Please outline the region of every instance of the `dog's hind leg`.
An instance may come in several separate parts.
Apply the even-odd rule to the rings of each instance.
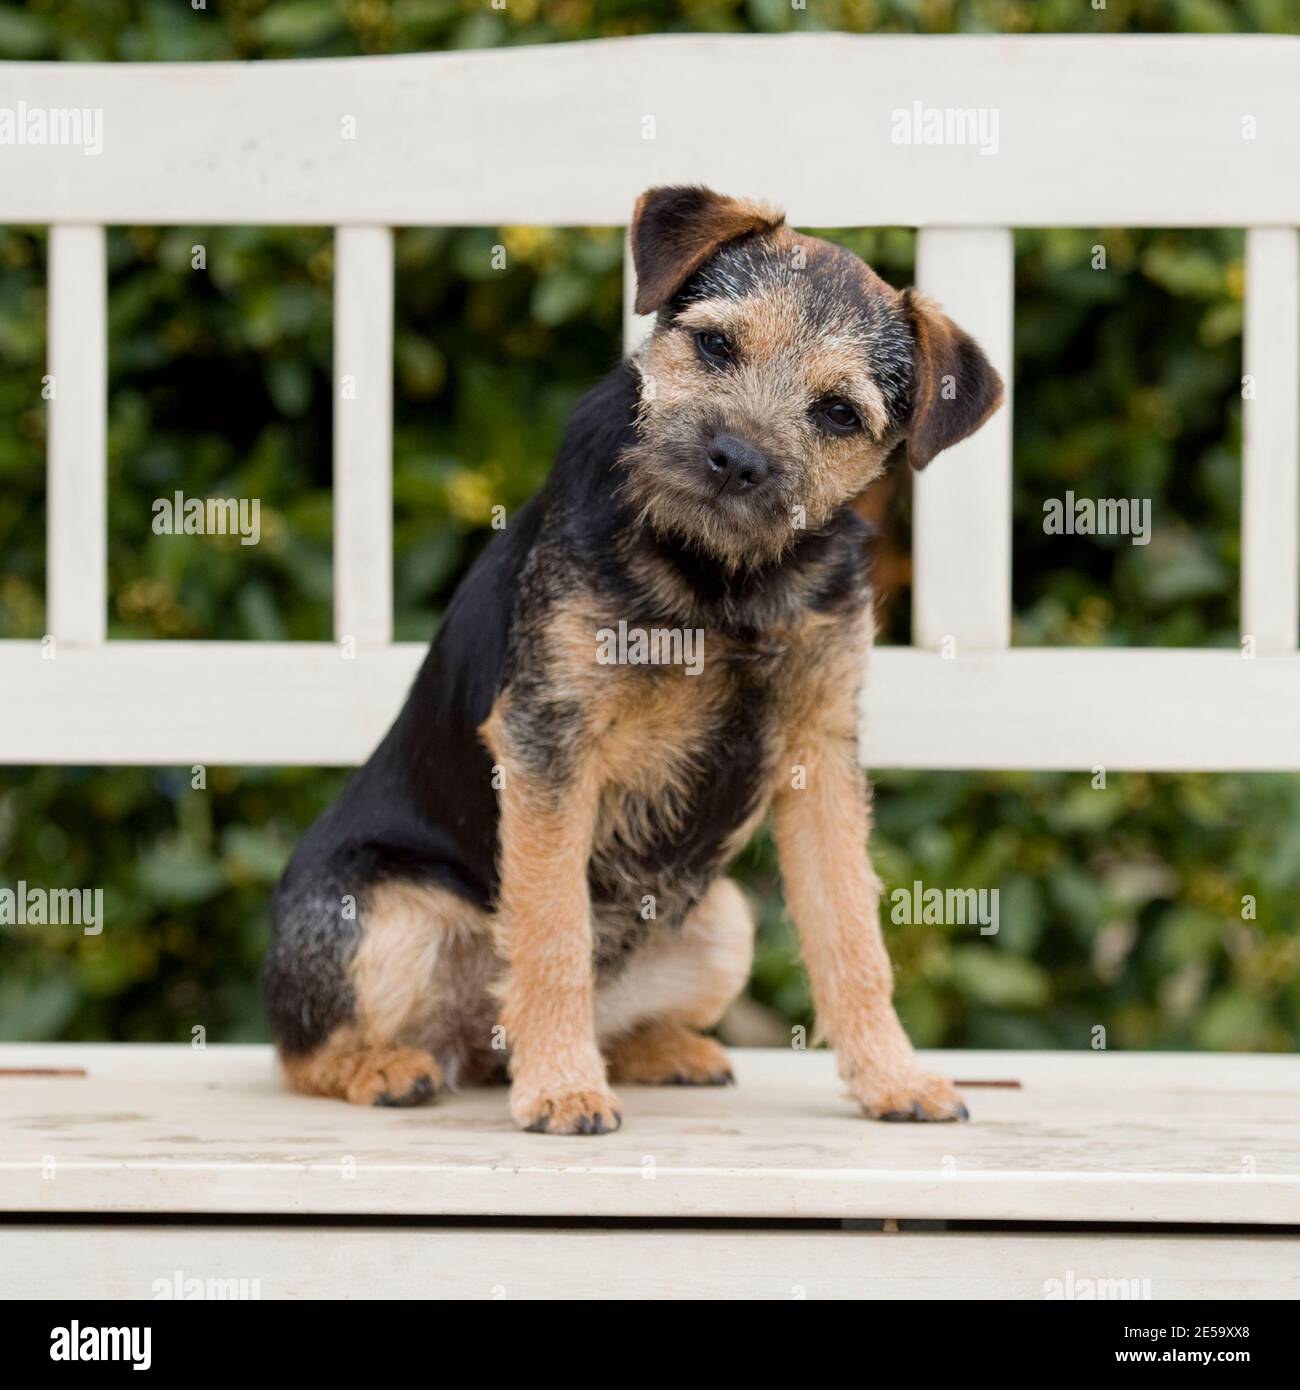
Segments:
[[[469,1045],[481,1055],[491,1047],[490,967],[478,978],[459,978],[467,957],[493,958],[484,918],[470,905],[446,890],[405,883],[384,883],[364,893],[349,940],[350,958],[333,938],[328,951],[293,929],[293,919],[276,925],[281,939],[268,964],[267,991],[285,1075],[295,1089],[310,1094],[342,1098],[354,1104],[408,1106],[429,1101],[444,1082],[444,1061],[456,1068]],[[464,1039],[465,997],[473,992],[481,999],[480,1038]]]
[[[729,1059],[721,1044],[697,1030],[713,1027],[748,980],[753,950],[753,917],[741,891],[732,879],[718,879],[684,921],[679,932],[656,935],[607,983],[598,983],[595,1002],[597,1032],[614,1081],[648,1084],[724,1084],[732,1080]]]

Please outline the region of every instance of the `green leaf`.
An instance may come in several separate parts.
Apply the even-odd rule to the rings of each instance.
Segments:
[[[959,946],[952,949],[950,960],[953,983],[960,993],[979,1003],[997,1007],[1034,1009],[1045,1006],[1051,994],[1049,979],[1043,969],[1031,961],[1016,957],[991,945],[984,946]]]
[[[267,7],[254,22],[259,37],[264,43],[289,48],[301,48],[314,46],[338,33],[344,26],[344,19],[340,5],[334,0],[282,0]]]
[[[137,871],[137,881],[141,889],[162,905],[203,902],[214,897],[227,886],[227,877],[222,865],[210,854],[181,841],[165,841],[145,849]]]

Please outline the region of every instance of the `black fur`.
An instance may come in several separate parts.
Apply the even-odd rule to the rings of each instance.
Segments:
[[[801,537],[785,561],[730,577],[688,545],[635,526],[622,498],[619,454],[633,438],[637,388],[634,369],[623,362],[582,399],[569,425],[552,472],[543,489],[485,549],[459,588],[396,722],[376,750],[300,843],[273,898],[274,940],[263,977],[267,1006],[277,1038],[289,1054],[314,1048],[351,1015],[352,999],[345,980],[369,886],[393,878],[440,885],[489,910],[497,899],[497,809],[490,756],[478,732],[506,683],[528,721],[528,745],[542,770],[560,774],[577,712],[534,686],[528,648],[550,595],[583,583],[615,599],[629,621],[661,625],[672,619],[653,603],[635,572],[645,562],[669,567],[689,599],[689,622],[739,638],[735,706],[707,759],[708,772],[692,790],[689,835],[658,834],[637,852],[637,882],[663,895],[658,925],[676,923],[723,866],[723,845],[760,803],[764,774],[762,751],[771,727],[764,672],[777,655],[764,647],[762,635],[773,613],[788,607],[796,589],[800,604],[829,610],[861,601],[864,586],[864,528],[846,508],[827,529]],[[627,863],[616,855],[592,859],[591,897],[626,918],[626,928],[597,939],[596,967],[613,968],[654,924],[642,921],[627,887]],[[348,897],[358,906],[351,918],[342,911]]]

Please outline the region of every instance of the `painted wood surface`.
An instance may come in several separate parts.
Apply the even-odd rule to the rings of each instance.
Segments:
[[[16,1225],[0,1225],[0,1299],[65,1298],[148,1300],[164,1298],[546,1300],[556,1299],[976,1299],[1300,1299],[1300,1239],[1294,1236],[1018,1234],[803,1230],[667,1229],[661,1230],[222,1225]]]
[[[625,1088],[625,1125],[615,1136],[569,1138],[523,1134],[512,1128],[501,1088],[458,1094],[418,1110],[363,1109],[285,1092],[264,1047],[9,1045],[0,1048],[0,1067],[85,1066],[87,1078],[0,1077],[0,1209],[15,1212],[157,1212],[328,1215],[884,1218],[1300,1224],[1300,1060],[1287,1056],[1072,1053],[945,1053],[928,1060],[960,1080],[1016,1079],[1020,1089],[972,1089],[966,1094],[975,1119],[966,1125],[886,1124],[864,1120],[835,1078],[831,1056],[822,1052],[740,1051],[735,1089]]]
[[[870,768],[994,768],[1107,770],[1300,770],[1300,657],[1263,655],[1249,660],[1234,650],[1036,649],[942,654],[908,647],[879,647],[870,658],[862,725],[863,762]],[[0,680],[5,716],[0,722],[0,763],[350,766],[366,759],[398,712],[425,650],[421,643],[348,650],[329,643],[207,642],[111,642],[95,650],[62,649],[48,661],[39,642],[0,642]]]
[[[807,226],[1295,226],[1300,224],[1300,38],[1267,36],[656,36],[473,52],[240,64],[0,63],[0,90],[11,104],[102,112],[102,152],[87,156],[82,147],[14,146],[5,150],[0,219],[14,222],[381,224],[625,224],[635,195],[653,183],[698,181],[786,204],[795,224]],[[984,114],[967,143],[924,144],[930,112]]]
[[[1300,631],[1300,380],[1300,238],[1295,229],[1257,228],[1246,233],[1246,293],[1244,347],[1241,616],[1241,635],[1252,638],[1257,652],[1295,652]]]
[[[1012,233],[1004,228],[955,229],[931,228],[918,233],[916,281],[979,344],[1004,381],[1006,396],[1002,405],[977,433],[944,453],[924,471],[913,474],[913,640],[917,647],[953,653],[1006,648],[1011,639],[1012,338],[1014,294],[1014,254]]]

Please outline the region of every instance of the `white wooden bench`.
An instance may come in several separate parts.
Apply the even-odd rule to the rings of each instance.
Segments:
[[[0,1296],[150,1297],[157,1279],[259,1280],[259,1296],[472,1297],[1065,1297],[1107,1280],[1110,1297],[1300,1297],[1300,1123],[1292,1058],[1165,1055],[934,1053],[928,1059],[963,1080],[1019,1080],[1020,1088],[970,1089],[975,1121],[965,1126],[883,1125],[864,1121],[838,1084],[827,1052],[740,1051],[734,1090],[623,1087],[625,1126],[602,1140],[526,1135],[512,1129],[500,1089],[451,1095],[427,1110],[360,1109],[285,1093],[267,1047],[97,1046],[2,1046],[0,1067],[85,1067],[87,1078],[0,1078],[0,1209],[15,1213],[0,1229]],[[91,1214],[75,1224],[30,1224],[34,1213]],[[1104,1235],[1060,1228],[1070,1222],[1123,1227]]]
[[[103,109],[103,151],[5,147],[0,220],[50,225],[48,641],[0,643],[0,760],[23,763],[334,764],[363,760],[397,709],[423,649],[390,641],[391,478],[392,231],[401,224],[620,224],[645,185],[692,180],[785,204],[796,225],[917,225],[919,278],[1011,378],[1012,226],[1245,226],[1247,250],[1241,652],[1010,649],[1010,409],[915,482],[914,646],[876,651],[862,729],[868,766],[927,768],[1300,770],[1297,553],[1300,432],[1300,38],[855,38],[828,35],[781,38],[660,38],[384,59],[190,66],[0,64],[0,91],[33,107]],[[0,1067],[85,1067],[87,1077],[0,1077],[0,1211],[95,1216],[99,1224],[6,1225],[0,1290],[145,1295],[161,1275],[260,1277],[264,1296],[352,1289],[404,1293],[843,1294],[1079,1294],[1078,1280],[1145,1279],[1160,1293],[1296,1293],[1297,1244],[1264,1228],[1300,1224],[1300,1152],[1295,1059],[1006,1054],[940,1055],[935,1063],[964,1079],[1020,1078],[1021,1089],[974,1090],[970,1127],[874,1126],[857,1119],[820,1053],[745,1055],[735,1092],[631,1091],[623,1133],[596,1143],[513,1134],[499,1093],[457,1096],[428,1112],[361,1112],[280,1092],[266,1050],[65,1046],[0,1048]],[[106,642],[106,223],[326,223],[336,226],[335,375],[356,382],[335,407],[335,644]],[[892,113],[915,104],[999,111],[999,152],[892,144]],[[801,1227],[800,1222],[932,1221],[1142,1223],[1144,1235],[907,1233]],[[343,1217],[420,1219],[401,1231],[322,1226]],[[188,1225],[113,1225],[125,1214],[184,1214]],[[1189,1223],[1258,1228],[1255,1234],[1171,1233]],[[524,1217],[566,1225],[566,1232],[510,1229]],[[710,1230],[662,1227],[685,1217]]]

